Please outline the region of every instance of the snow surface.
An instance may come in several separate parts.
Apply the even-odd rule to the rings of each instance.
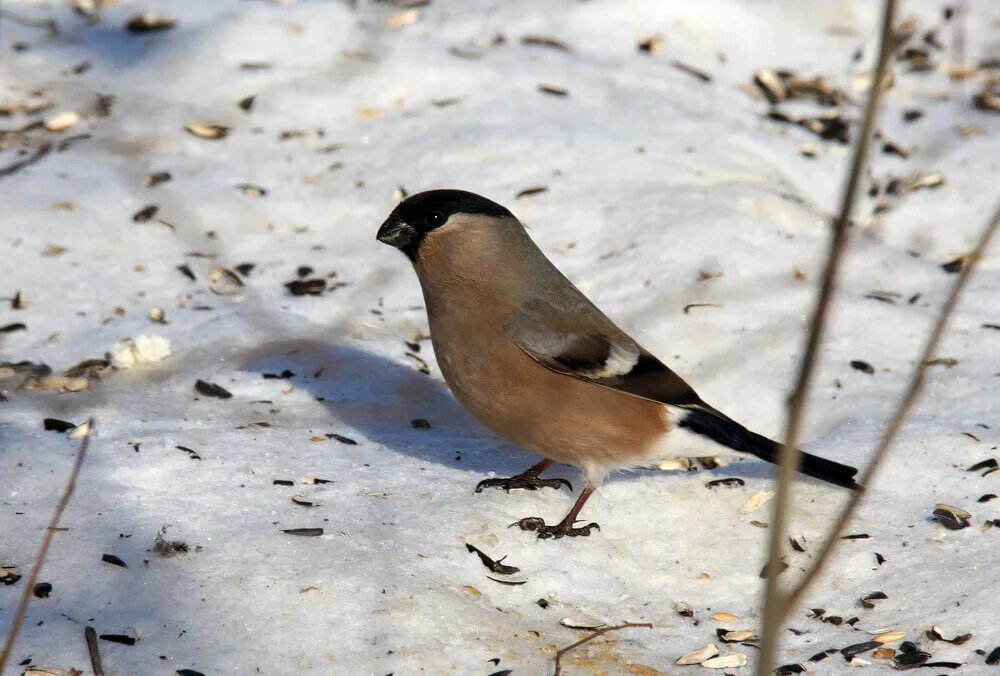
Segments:
[[[602,526],[592,537],[544,542],[507,525],[527,515],[559,519],[572,503],[566,491],[472,493],[477,480],[519,472],[537,459],[488,434],[452,400],[434,363],[419,289],[406,259],[373,238],[398,188],[462,187],[513,208],[555,263],[617,321],[692,383],[706,400],[763,433],[777,434],[849,149],[763,118],[768,106],[740,89],[760,67],[788,67],[826,76],[849,91],[871,61],[878,3],[851,0],[500,2],[435,0],[407,27],[389,25],[400,9],[385,2],[118,1],[89,26],[61,0],[12,0],[3,9],[59,22],[60,36],[4,19],[0,39],[0,103],[38,92],[87,117],[67,132],[29,131],[29,143],[91,135],[0,181],[0,295],[27,292],[26,310],[0,309],[0,325],[24,321],[28,330],[0,335],[0,360],[46,362],[58,373],[131,337],[162,336],[173,351],[164,361],[116,372],[77,394],[17,390],[9,379],[0,408],[0,563],[28,571],[78,444],[41,426],[44,417],[99,421],[97,437],[41,578],[55,586],[49,599],[34,599],[13,660],[90,672],[82,628],[140,637],[134,647],[100,641],[107,673],[433,674],[550,673],[554,650],[586,634],[559,624],[567,616],[655,624],[602,638],[566,656],[566,673],[637,674],[700,672],[672,660],[715,639],[715,630],[759,627],[766,510],[739,514],[748,497],[773,487],[773,467],[750,461],[698,473],[640,471],[613,476],[582,514]],[[975,502],[1000,487],[1000,471],[984,478],[963,468],[997,454],[1000,333],[981,324],[1000,324],[1000,259],[994,251],[974,279],[940,354],[958,364],[934,367],[925,395],[851,528],[872,538],[847,542],[790,624],[779,663],[804,662],[817,651],[867,641],[869,630],[901,629],[940,660],[963,662],[962,674],[993,673],[978,653],[998,646],[998,528],[982,532],[984,521],[1000,517],[1000,501]],[[900,68],[882,119],[886,136],[914,150],[908,160],[876,152],[872,174],[877,180],[939,170],[946,184],[907,195],[854,237],[808,419],[806,449],[862,466],[903,387],[925,331],[954,279],[940,265],[968,250],[997,200],[1000,118],[970,106],[976,81],[952,82],[944,73],[911,74]],[[808,479],[797,487],[793,532],[805,536],[808,552],[788,552],[786,580],[805,567],[845,494]],[[1000,3],[969,2],[967,59],[998,58]],[[293,297],[283,287],[303,264],[343,285],[320,296]],[[255,262],[238,295],[215,295],[207,288],[209,270]],[[135,36],[121,29],[128,16],[151,9],[179,21],[174,30]],[[494,583],[466,542],[521,569],[521,587]],[[973,527],[951,532],[929,518],[937,501],[971,510]],[[196,119],[230,125],[229,137],[206,141],[183,130]],[[23,581],[0,589],[0,633],[9,624]],[[902,2],[927,28],[939,21],[941,2]],[[974,637],[961,647],[923,637],[932,624]],[[152,549],[161,527],[190,552],[165,558]],[[811,606],[858,622],[852,629],[805,617]],[[234,394],[226,401],[196,394],[196,379],[217,383]],[[572,51],[520,44],[528,33],[557,37]],[[844,673],[845,661],[838,655],[809,666],[811,674]],[[659,55],[637,52],[637,41],[658,32],[665,39]],[[404,341],[418,341],[431,375],[421,374]],[[97,94],[115,96],[110,117],[93,115]],[[130,217],[148,203],[160,206],[155,219],[137,224]],[[866,611],[857,598],[878,589],[890,597]],[[708,84],[672,66],[675,59],[711,74]],[[745,487],[707,489],[707,480],[742,477]],[[282,529],[322,526],[322,537],[295,537]],[[143,188],[143,177],[169,170],[173,181]],[[902,294],[895,304],[865,298],[874,289]],[[927,114],[906,125],[900,111],[916,106]],[[234,187],[247,182],[269,191],[257,198]],[[677,601],[692,605],[697,622],[674,612]],[[568,98],[540,93],[538,84],[566,88]],[[12,116],[0,122],[11,129],[39,117]],[[300,493],[323,502],[311,508],[290,501]],[[100,562],[104,553],[120,556],[127,570]],[[796,152],[806,142],[820,147],[814,160]],[[166,325],[147,319],[152,307],[164,308]],[[0,152],[0,167],[16,160],[17,147]],[[851,369],[850,360],[870,362],[874,375]],[[981,133],[965,139],[955,125],[976,125]],[[538,185],[549,191],[517,199],[518,191]],[[50,243],[67,248],[60,256],[40,255]],[[725,645],[748,656],[753,667],[755,647]],[[240,69],[242,62],[267,62],[270,69]],[[255,94],[249,114],[235,104]],[[333,483],[304,486],[308,474]],[[576,470],[552,472],[580,483]]]

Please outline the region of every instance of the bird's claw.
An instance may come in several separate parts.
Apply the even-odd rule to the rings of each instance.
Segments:
[[[513,489],[537,490],[539,488],[552,488],[557,490],[564,485],[572,492],[573,488],[571,483],[566,479],[560,478],[543,479],[537,476],[523,474],[507,478],[491,478],[480,481],[475,488],[475,493],[480,493],[485,488],[494,487],[501,488],[507,492]]]
[[[593,522],[581,527],[575,527],[565,522],[552,526],[545,524],[543,519],[536,517],[526,517],[510,525],[510,527],[517,526],[523,530],[536,532],[539,539],[558,539],[564,537],[585,537],[590,535],[592,529],[600,530],[599,524]]]

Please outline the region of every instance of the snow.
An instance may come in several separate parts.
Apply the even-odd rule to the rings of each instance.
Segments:
[[[778,434],[849,149],[763,117],[767,105],[737,88],[764,66],[824,75],[847,90],[872,60],[877,4],[858,0],[667,3],[434,1],[413,24],[393,29],[389,2],[119,1],[89,26],[61,0],[14,0],[3,10],[58,21],[59,36],[3,18],[0,104],[38,92],[85,119],[63,132],[26,131],[30,144],[89,134],[0,181],[0,296],[26,291],[27,309],[0,309],[0,326],[23,321],[28,330],[0,334],[0,361],[42,361],[58,372],[145,335],[169,342],[169,357],[112,373],[83,392],[26,391],[5,380],[0,405],[0,563],[28,572],[78,443],[42,428],[42,418],[97,419],[97,436],[41,577],[55,586],[49,599],[34,599],[13,661],[90,672],[82,628],[140,637],[134,647],[100,641],[107,673],[292,674],[549,673],[555,649],[586,635],[559,623],[568,616],[655,624],[603,637],[566,656],[567,673],[674,674],[673,660],[710,642],[755,661],[756,649],[719,643],[714,630],[758,627],[769,506],[741,515],[748,498],[773,488],[773,467],[750,461],[700,473],[639,471],[613,476],[582,512],[602,527],[589,538],[542,541],[507,525],[528,515],[560,519],[572,503],[566,491],[472,493],[480,478],[515,474],[538,459],[486,433],[450,396],[433,359],[419,289],[407,260],[373,238],[397,191],[461,186],[511,207],[556,264],[618,322],[719,408],[764,434]],[[1000,259],[994,250],[972,282],[940,353],[958,364],[933,367],[925,394],[850,530],[872,537],[846,542],[790,624],[803,634],[784,633],[780,664],[803,662],[818,651],[862,642],[878,629],[901,629],[940,660],[965,662],[962,674],[990,673],[981,654],[1000,644],[996,620],[997,530],[980,527],[1000,515],[1000,501],[977,503],[1000,479],[963,468],[997,454],[1000,332],[981,325],[999,323]],[[940,265],[967,251],[995,205],[1000,119],[969,104],[978,81],[952,82],[944,73],[913,74],[900,67],[881,124],[887,137],[914,150],[908,160],[876,152],[871,174],[879,181],[939,170],[946,184],[906,195],[854,236],[807,421],[807,450],[862,466],[906,382],[924,333],[954,280]],[[806,479],[797,488],[792,532],[805,537],[807,553],[788,551],[786,580],[806,567],[846,494]],[[967,59],[998,58],[1000,5],[969,2]],[[179,21],[174,30],[135,36],[121,29],[129,16],[153,9]],[[498,585],[465,542],[521,569],[522,586]],[[335,288],[319,296],[291,296],[284,286],[306,264]],[[209,291],[209,271],[255,263],[233,296]],[[937,501],[972,511],[973,527],[951,532],[929,519]],[[227,138],[206,141],[183,130],[198,119],[231,126]],[[25,579],[0,589],[0,632],[8,625]],[[152,548],[163,526],[191,551],[165,558]],[[974,637],[959,647],[923,637],[932,624]],[[939,20],[941,3],[904,2],[927,29]],[[805,617],[813,606],[858,622],[852,629]],[[554,35],[571,51],[520,44],[527,34]],[[225,401],[195,393],[197,378],[222,386],[234,395]],[[812,674],[843,674],[843,659],[835,655],[809,667]],[[665,38],[660,54],[640,54],[635,43],[657,33]],[[670,65],[675,59],[712,75],[708,84]],[[423,375],[404,341],[417,341],[431,375]],[[745,487],[707,489],[706,481],[741,476]],[[97,94],[115,96],[109,117],[94,114]],[[857,599],[877,589],[890,597],[865,610]],[[282,529],[323,527],[320,538],[285,535]],[[901,294],[896,304],[865,298],[874,289]],[[169,170],[172,181],[143,188],[143,177]],[[152,203],[160,208],[150,221],[135,223],[131,216]],[[17,115],[0,120],[8,130],[40,117]],[[927,115],[907,125],[900,112],[915,106]],[[0,151],[0,167],[16,160],[17,145]],[[698,623],[675,612],[677,602],[690,603]],[[567,98],[542,94],[538,84],[565,88]],[[820,147],[814,160],[796,152],[806,142]],[[261,198],[235,188],[243,183],[267,189]],[[100,562],[106,552],[126,561],[126,569]],[[874,375],[853,370],[851,359],[873,364]],[[982,133],[965,139],[955,126],[976,125]],[[311,508],[292,503],[295,494],[323,502]],[[153,307],[164,308],[166,324],[150,322]],[[540,185],[549,191],[517,198],[518,191]],[[577,470],[551,471],[579,485]],[[248,114],[236,102],[256,95]],[[866,196],[858,221],[873,212]]]

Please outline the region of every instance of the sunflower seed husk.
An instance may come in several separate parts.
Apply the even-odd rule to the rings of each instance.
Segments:
[[[745,667],[748,662],[747,657],[739,653],[734,653],[725,656],[715,657],[709,659],[701,663],[701,666],[712,669],[735,668]]]
[[[685,654],[676,660],[675,664],[680,666],[701,664],[719,654],[719,649],[714,643],[710,643],[703,647]]]
[[[162,31],[174,28],[177,22],[175,20],[160,16],[153,12],[146,12],[146,13],[134,16],[129,19],[125,25],[126,30],[133,33],[145,33]]]
[[[906,632],[901,630],[897,630],[879,634],[872,639],[873,640],[881,644],[903,640],[906,636]]]
[[[73,111],[63,111],[44,118],[43,125],[48,131],[55,132],[62,132],[78,124],[83,118],[79,112]]]
[[[950,530],[960,530],[970,526],[971,513],[961,509],[942,503],[938,503],[932,515],[946,528]]]
[[[217,123],[206,121],[195,121],[185,126],[186,130],[193,135],[205,139],[210,139],[215,140],[225,138],[228,134],[230,129],[228,126]]]
[[[210,271],[207,276],[209,289],[217,295],[230,296],[238,294],[242,291],[245,285],[236,273],[229,269],[224,267],[217,267]]]
[[[738,510],[740,514],[746,514],[754,512],[776,496],[774,491],[764,491],[754,495],[745,502]]]

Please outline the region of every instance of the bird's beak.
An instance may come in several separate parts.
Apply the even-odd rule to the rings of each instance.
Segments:
[[[413,244],[416,239],[417,233],[413,227],[402,221],[390,218],[383,223],[377,233],[377,240],[381,242],[403,250]]]

